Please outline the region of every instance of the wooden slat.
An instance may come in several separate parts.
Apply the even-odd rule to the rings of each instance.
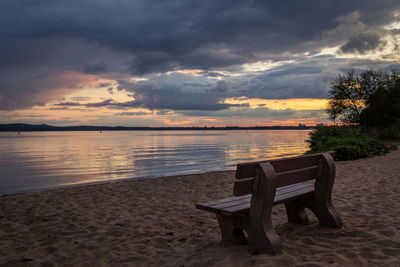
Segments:
[[[217,213],[221,213],[227,215],[239,215],[248,212],[250,208],[251,198],[251,194],[247,194],[239,197],[231,197],[214,201],[197,204],[196,203],[196,207],[200,209]],[[310,194],[314,191],[314,185],[306,183],[298,183],[292,185],[281,187],[277,189],[276,194],[274,201],[274,205],[280,204],[285,201],[294,199]]]
[[[249,209],[251,200],[251,195],[247,195],[249,196],[233,203],[229,202],[225,204],[227,206],[220,207],[222,208],[212,206],[208,206],[201,204],[197,204],[196,207],[200,209],[212,212],[219,213],[223,213],[229,215],[236,215],[245,211],[246,208]]]
[[[310,167],[283,172],[281,172],[276,174],[276,186],[279,187],[302,182],[309,180],[316,179],[318,174],[318,166],[312,166],[314,167]]]
[[[262,163],[260,162],[252,162],[250,163],[240,163],[237,165],[236,174],[236,179],[243,179],[250,178],[255,176],[255,170],[257,167],[258,163]],[[264,160],[263,162],[265,162]]]
[[[246,178],[248,179],[235,180],[234,185],[233,196],[239,196],[252,193],[253,187],[254,178]]]
[[[274,200],[274,205],[280,204],[286,201],[291,200],[292,200],[303,197],[306,195],[311,194],[314,192],[314,187],[312,184],[308,184],[311,186],[304,187],[291,192],[288,192],[284,194],[277,195]]]
[[[201,203],[201,205],[210,206],[215,206],[215,205],[228,202],[233,201],[244,198],[250,197],[252,196],[244,195],[242,196],[235,197],[237,196],[235,196],[226,198],[213,201],[212,201]]]
[[[211,206],[210,208],[218,210],[224,210],[232,208],[235,209],[235,207],[240,206],[244,204],[246,204],[250,202],[251,197],[249,194],[249,197],[234,201],[221,204],[215,206]]]
[[[248,179],[235,180],[234,185],[233,196],[240,196],[250,194],[252,193],[253,187],[254,178],[246,178]],[[317,168],[318,167],[311,167],[311,169],[312,170],[308,169],[301,171],[300,169],[299,174],[303,176],[301,177],[310,177],[306,175],[310,172],[313,178],[301,180],[300,182],[306,181],[307,180],[314,179],[314,173],[315,171],[317,174],[317,170],[313,170]],[[281,190],[285,190],[285,188],[288,188],[292,186],[296,186],[296,184],[282,185],[278,182],[279,187],[276,189],[277,193]],[[282,176],[286,174],[281,172]],[[296,174],[296,172],[293,173]]]
[[[276,189],[276,193],[275,196],[276,196],[290,192],[307,187],[313,186],[312,184],[306,183],[296,183],[298,184],[294,184],[280,187]]]
[[[203,210],[214,211],[214,208],[211,207],[221,204],[227,203],[238,200],[245,199],[249,199],[251,198],[251,194],[247,194],[249,195],[238,196],[240,197],[231,197],[223,199],[207,202],[196,204],[196,207]]]
[[[274,168],[276,173],[288,171],[300,168],[312,167],[313,166],[318,166],[320,157],[324,153],[316,153],[318,154],[313,154],[300,156],[296,157],[272,160],[269,161]],[[254,177],[256,168],[258,163],[266,162],[265,160],[260,162],[241,163],[237,165],[236,175],[236,179],[243,179],[247,178]],[[329,152],[333,156],[335,152],[331,151]]]
[[[244,213],[247,213],[250,209],[250,198],[248,202],[243,204],[239,206],[232,207],[221,210],[221,213],[227,215],[236,215]]]
[[[310,155],[294,158],[282,159],[270,161],[271,165],[274,167],[276,173],[291,171],[293,170],[306,168],[309,167],[318,166],[320,161],[321,155],[322,154],[312,154],[314,155]]]

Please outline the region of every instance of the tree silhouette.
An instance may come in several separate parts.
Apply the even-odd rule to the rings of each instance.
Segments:
[[[366,102],[366,108],[362,111],[360,123],[369,127],[387,127],[393,125],[400,125],[400,73],[393,71],[391,73],[385,75],[385,82],[374,91],[369,97]]]
[[[391,125],[399,122],[399,107],[400,103],[399,98],[400,76],[398,72],[394,71],[387,73],[370,69],[357,74],[352,70],[343,75],[339,75],[330,85],[330,98],[327,111],[330,119],[335,121],[337,120],[346,124],[362,124],[368,126],[374,126],[378,127]]]

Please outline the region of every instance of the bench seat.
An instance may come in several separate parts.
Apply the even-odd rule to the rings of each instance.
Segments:
[[[239,216],[248,213],[250,209],[251,200],[252,194],[245,194],[247,195],[229,197],[224,199],[197,204],[196,203],[196,208],[217,213],[222,214],[228,216]],[[283,203],[286,201],[292,200],[310,195],[314,192],[314,185],[307,183],[298,183],[290,185],[284,186],[277,188],[273,204],[275,205]]]

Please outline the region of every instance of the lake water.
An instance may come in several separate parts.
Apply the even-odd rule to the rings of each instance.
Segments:
[[[15,132],[0,132],[0,194],[6,194],[39,190],[65,186],[125,179],[146,178],[183,174],[188,174],[235,169],[236,163],[262,160],[283,157],[300,155],[307,150],[306,140],[308,136],[309,130],[252,130],[220,131],[113,131],[93,132],[23,132],[19,134]]]

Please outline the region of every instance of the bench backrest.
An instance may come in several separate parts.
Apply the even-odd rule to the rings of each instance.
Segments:
[[[276,176],[276,188],[305,181],[315,179],[321,174],[322,168],[321,160],[323,153],[319,153],[317,154],[310,154],[297,157],[287,158],[265,161],[262,162],[269,162],[274,168]],[[257,167],[260,162],[253,162],[249,163],[242,163],[237,165],[236,176],[236,180],[234,184],[233,196],[239,196],[252,193],[255,174]],[[330,150],[329,154],[333,157],[334,152]]]

